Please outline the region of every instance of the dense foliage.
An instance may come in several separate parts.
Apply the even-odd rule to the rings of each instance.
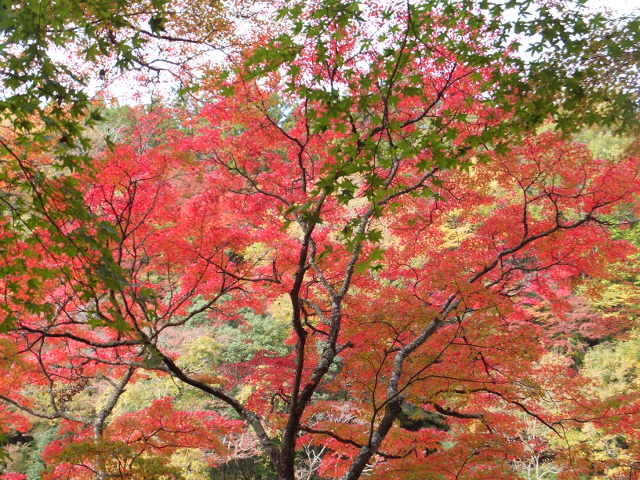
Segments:
[[[6,479],[106,479],[303,478],[380,479],[629,478],[638,469],[640,408],[635,367],[637,273],[634,267],[640,163],[632,136],[639,106],[631,77],[610,82],[619,63],[637,60],[638,19],[611,20],[560,7],[513,1],[505,7],[484,2],[326,2],[283,3],[265,36],[231,60],[234,69],[207,72],[190,103],[112,110],[104,127],[117,141],[86,143],[83,166],[70,160],[80,152],[22,121],[45,125],[52,110],[76,129],[89,111],[81,89],[69,112],[48,106],[43,96],[25,96],[39,108],[15,111],[3,140],[0,305],[0,418],[10,444]],[[96,21],[67,5],[51,30],[64,38],[91,40],[112,7],[123,16],[135,14],[136,4],[86,4]],[[132,46],[93,39],[101,56],[116,44],[126,66],[145,53],[137,39],[161,37],[170,24],[164,2],[152,2],[149,32],[128,21],[113,24],[131,34]],[[590,139],[604,127],[631,134],[631,141],[600,142],[598,155],[568,134],[588,125],[582,136]],[[9,10],[17,16],[15,48],[29,49],[27,3]],[[512,32],[528,35],[533,60],[523,61]],[[606,42],[608,63],[594,61],[589,52]],[[33,67],[40,81],[50,81],[46,69]],[[570,63],[567,69],[549,67],[560,58]],[[47,40],[34,50],[49,58]]]

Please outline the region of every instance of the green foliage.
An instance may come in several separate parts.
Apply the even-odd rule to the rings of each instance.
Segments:
[[[5,447],[7,439],[6,434],[1,432],[0,433],[0,468],[4,467],[9,459],[9,455],[4,447]]]
[[[91,111],[88,97],[84,89],[88,77],[73,70],[55,50],[60,49],[75,53],[83,60],[92,63],[108,56],[113,56],[118,66],[124,70],[134,63],[136,54],[144,45],[142,34],[134,29],[132,23],[137,9],[146,9],[153,18],[160,19],[164,16],[166,0],[130,2],[123,0],[96,0],[79,2],[72,0],[55,0],[44,3],[38,0],[0,0],[0,67],[3,97],[0,101],[0,119],[11,121],[15,129],[23,135],[19,138],[25,142],[31,134],[38,142],[49,134],[60,140],[63,164],[70,166],[74,164],[75,155],[70,149],[75,146],[86,146],[81,137],[83,122],[95,123],[101,115]]]
[[[37,247],[42,241],[43,231],[52,236],[53,252],[81,256],[100,252],[94,264],[86,266],[92,273],[96,283],[85,286],[89,291],[101,282],[113,288],[122,285],[124,281],[105,244],[114,239],[115,230],[97,221],[85,204],[72,173],[79,168],[89,168],[90,139],[85,135],[85,129],[103,120],[97,105],[92,105],[86,93],[87,75],[74,69],[60,50],[90,64],[109,57],[122,69],[127,69],[135,62],[136,54],[144,45],[143,39],[132,23],[137,9],[144,8],[156,18],[162,18],[166,0],[144,0],[134,3],[123,0],[94,0],[90,1],[56,0],[44,3],[38,0],[0,0],[0,83],[2,90],[0,101],[0,124],[4,127],[0,139],[0,181],[4,185],[0,197],[0,220],[4,229],[13,231],[14,235],[5,236],[0,247],[0,255],[4,260],[0,277],[30,276],[27,294],[29,298],[22,306],[32,312],[50,313],[51,306],[37,301],[39,288],[45,280],[66,275],[59,269],[28,269],[22,258],[13,258],[12,250],[19,249],[27,256],[37,257]],[[0,323],[0,329],[6,330],[12,327],[13,313],[9,310]],[[77,221],[81,225],[70,232],[64,225]],[[35,163],[32,158],[45,158]],[[18,242],[26,242],[27,248]]]
[[[47,445],[57,438],[58,434],[58,426],[52,422],[39,422],[30,433],[34,440],[30,444],[26,445],[22,448],[22,459],[20,463],[16,464],[15,469],[25,473],[29,480],[40,480],[44,471],[46,466],[42,459],[42,453]]]
[[[227,324],[217,329],[217,334],[224,342],[220,354],[220,363],[235,363],[249,360],[254,357],[256,353],[264,351],[283,355],[288,351],[288,347],[283,343],[288,336],[289,328],[287,324],[278,320],[271,315],[260,315],[248,310],[242,314],[246,323],[234,325]]]
[[[585,125],[607,125],[622,131],[637,125],[640,105],[633,65],[638,65],[637,45],[640,41],[639,21],[636,17],[606,18],[585,8],[580,0],[565,2],[560,6],[525,0],[498,2],[486,0],[466,0],[456,3],[446,0],[430,0],[408,4],[406,11],[399,15],[390,6],[384,15],[388,21],[380,30],[376,39],[360,38],[362,51],[375,51],[376,61],[370,61],[369,72],[356,71],[351,64],[351,51],[327,48],[332,44],[339,45],[352,29],[362,27],[367,21],[367,3],[363,1],[324,0],[310,10],[306,1],[286,2],[279,12],[279,18],[290,23],[291,28],[257,49],[249,61],[252,77],[261,77],[277,70],[283,72],[287,88],[301,97],[324,107],[308,111],[311,132],[324,130],[337,119],[349,126],[352,112],[376,111],[375,104],[386,103],[385,111],[394,109],[402,96],[421,96],[420,76],[410,77],[405,69],[435,39],[439,45],[429,53],[436,61],[447,62],[446,56],[439,57],[442,51],[454,52],[458,61],[475,69],[490,68],[493,76],[486,78],[483,87],[484,102],[513,113],[513,121],[486,129],[470,147],[485,143],[501,148],[505,136],[532,129],[551,118],[562,131],[574,131]],[[449,167],[458,164],[461,151],[454,148],[450,141],[457,135],[437,117],[432,120],[432,128],[394,147],[401,157],[408,157],[428,147],[440,166]],[[311,81],[301,81],[300,68],[295,61],[310,46],[319,64],[331,64],[343,77],[344,86],[337,87],[333,82],[323,83],[319,75]],[[347,149],[374,150],[379,146],[371,137],[354,142],[351,137],[346,145],[335,147],[352,162],[354,152]],[[512,54],[520,46],[514,39],[514,33],[527,41],[527,54],[523,56]],[[453,33],[461,25],[468,25],[474,29],[468,38]],[[384,129],[393,132],[402,127],[381,119]],[[627,72],[623,86],[616,80],[621,72]],[[474,48],[474,42],[484,43],[486,48]],[[327,177],[327,187],[338,180]],[[425,105],[434,99],[424,98]],[[379,49],[371,47],[377,41]]]
[[[485,149],[504,155],[519,138],[550,121],[563,133],[575,132],[590,126],[604,126],[619,132],[631,130],[640,121],[640,103],[635,76],[625,76],[625,84],[621,86],[610,72],[635,71],[628,66],[640,64],[635,46],[640,42],[639,22],[636,17],[606,18],[585,8],[581,0],[549,4],[532,0],[491,1],[487,0],[431,0],[402,4],[374,4],[361,0],[323,0],[313,4],[303,1],[284,2],[277,16],[289,28],[254,50],[245,68],[248,78],[278,78],[287,95],[300,99],[310,136],[334,128],[345,134],[328,151],[337,161],[316,184],[318,193],[337,194],[341,204],[350,202],[358,188],[351,178],[366,179],[368,198],[375,202],[401,191],[404,185],[396,185],[396,190],[387,190],[377,169],[391,167],[395,162],[429,153],[419,166],[425,171],[431,168],[470,167],[469,151],[482,160]],[[433,62],[434,76],[440,78],[464,64],[468,76],[478,84],[479,91],[465,98],[468,105],[477,104],[509,116],[483,123],[483,129],[461,142],[456,140],[465,125],[475,125],[478,119],[472,114],[436,109],[446,95],[447,86],[437,94],[422,85],[429,73],[414,67],[426,58]],[[426,108],[423,114],[409,120],[394,114],[401,110],[401,99],[411,98]],[[343,233],[347,247],[359,242],[357,225],[349,225]],[[322,221],[304,207],[297,212],[308,225]],[[304,62],[310,59],[322,67],[312,74],[302,73]],[[527,50],[515,40],[516,36],[525,39]],[[349,47],[350,38],[357,37],[356,48]],[[366,28],[375,22],[375,35]],[[380,8],[379,17],[369,12]]]
[[[217,480],[249,480],[277,480],[277,475],[269,465],[268,460],[264,457],[256,456],[241,458],[235,458],[223,464],[211,469],[211,478]]]
[[[216,329],[216,336],[199,336],[185,343],[178,363],[180,367],[192,374],[205,376],[209,380],[213,380],[216,367],[221,364],[234,363],[250,360],[256,353],[264,351],[285,354],[288,347],[283,344],[288,332],[287,325],[277,320],[272,315],[258,315],[248,311],[243,314],[246,323],[222,326]],[[150,374],[130,385],[120,399],[114,413],[116,417],[124,413],[136,411],[148,407],[156,399],[168,396],[176,397],[176,407],[193,409],[195,405],[209,406],[210,398],[198,391],[175,382],[170,376]]]
[[[579,132],[576,136],[576,140],[586,143],[589,148],[594,155],[599,158],[604,158],[610,160],[618,159],[625,151],[631,143],[632,139],[626,136],[618,135],[614,135],[605,129],[599,128],[590,128]]]
[[[397,419],[399,425],[403,428],[412,431],[417,431],[423,428],[435,428],[441,430],[448,431],[450,427],[447,423],[446,419],[443,415],[433,412],[427,411],[413,404],[404,402],[402,406],[402,409]]]
[[[241,314],[244,322],[224,325],[216,328],[215,337],[206,335],[197,337],[185,343],[178,363],[185,371],[202,376],[210,381],[214,380],[216,367],[222,364],[235,363],[251,360],[258,352],[275,353],[279,355],[286,354],[289,348],[284,343],[289,331],[287,324],[269,314],[261,315],[248,310]],[[210,406],[210,398],[196,390],[177,383],[169,376],[150,374],[130,385],[120,399],[114,413],[115,417],[127,412],[132,412],[148,407],[154,400],[167,396],[176,397],[176,408],[194,409],[194,405]]]

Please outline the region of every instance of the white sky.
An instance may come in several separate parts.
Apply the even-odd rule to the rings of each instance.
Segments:
[[[588,5],[595,9],[600,9],[607,8],[612,10],[623,14],[630,13],[635,10],[640,9],[640,0],[589,0]]]
[[[151,90],[147,90],[131,82],[129,77],[129,80],[116,80],[109,86],[107,90],[110,96],[117,98],[120,103],[128,104],[135,104],[141,102],[146,103],[153,95]],[[623,15],[633,13],[640,15],[640,0],[587,0],[587,5],[594,10],[607,10],[614,15],[618,14]],[[161,85],[155,85],[156,93],[167,94],[171,89],[171,82]],[[95,78],[91,90],[96,91],[100,89],[101,81]],[[125,74],[124,79],[130,76],[130,74]],[[139,93],[135,94],[136,90]]]

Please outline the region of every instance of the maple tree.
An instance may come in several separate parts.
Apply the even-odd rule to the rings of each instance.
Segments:
[[[239,16],[246,20],[251,18],[260,2],[240,2],[143,0],[132,2],[120,0],[83,1],[55,0],[44,5],[40,0],[2,0],[0,5],[0,80],[3,90],[0,106],[0,145],[2,160],[0,214],[14,222],[50,228],[52,235],[56,235],[55,222],[67,218],[85,218],[89,215],[80,199],[82,195],[71,182],[57,183],[58,193],[48,190],[47,177],[66,176],[74,170],[91,168],[91,153],[98,148],[89,134],[103,118],[104,94],[114,80],[137,73],[136,82],[147,84],[165,72],[180,84],[177,88],[191,86],[195,77],[215,63],[215,59],[197,59],[240,43],[242,36],[233,31]],[[74,236],[70,248],[97,246],[86,236]],[[57,211],[52,205],[60,205],[60,193],[65,195],[66,211]],[[123,81],[120,86],[135,90],[137,84]],[[60,235],[57,240],[68,241],[66,235]],[[110,139],[99,139],[99,146]]]
[[[116,230],[109,244],[124,279],[94,277],[95,257],[48,251],[46,241],[29,246],[33,261],[61,274],[41,281],[40,299],[55,310],[23,309],[18,291],[37,293],[22,276],[7,277],[7,308],[20,310],[15,331],[5,336],[3,357],[7,363],[2,398],[23,411],[66,419],[71,450],[49,447],[47,455],[59,463],[50,478],[74,477],[73,461],[100,472],[93,460],[100,452],[147,459],[139,440],[148,436],[151,448],[194,445],[224,455],[224,448],[212,433],[250,427],[283,479],[294,466],[296,443],[321,443],[329,448],[320,471],[322,476],[357,478],[368,464],[381,477],[428,474],[508,477],[522,446],[514,441],[529,414],[554,431],[577,420],[619,424],[616,415],[634,415],[633,402],[617,405],[589,400],[570,365],[544,358],[550,347],[562,343],[570,305],[566,298],[580,278],[605,276],[607,264],[628,254],[628,244],[612,240],[605,226],[616,222],[615,207],[631,200],[637,189],[637,161],[612,162],[593,159],[586,148],[548,133],[520,145],[484,164],[470,152],[468,169],[447,170],[430,163],[430,152],[395,165],[373,166],[373,177],[351,174],[340,181],[354,185],[355,194],[314,185],[336,161],[328,152],[345,134],[331,129],[308,137],[297,176],[290,173],[301,149],[294,135],[305,134],[304,122],[286,131],[266,114],[260,90],[254,85],[243,96],[221,97],[202,112],[199,127],[158,132],[167,114],[144,116],[128,142],[101,156],[95,176],[81,179],[88,204],[102,221],[108,219]],[[195,440],[183,439],[177,426],[154,426],[150,419],[186,422],[190,438],[207,415],[174,411],[167,401],[130,416],[118,416],[99,436],[104,443],[82,443],[97,435],[104,408],[89,422],[69,406],[72,399],[90,385],[109,395],[99,382],[114,383],[111,408],[135,373],[149,370],[167,373],[217,399],[215,408],[230,414],[223,404],[235,411],[235,420],[214,419]],[[292,326],[286,353],[267,352],[235,365],[205,361],[192,372],[180,367],[180,343],[174,332],[208,311],[199,321],[212,326],[237,318],[241,307],[264,313],[283,298]],[[30,400],[18,391],[25,381],[49,391],[49,401]],[[231,394],[241,386],[249,386],[242,402]],[[19,421],[11,410],[5,410],[6,423]],[[612,328],[597,317],[590,326]],[[373,187],[369,178],[389,180]],[[127,446],[112,442],[128,437]],[[159,472],[145,465],[148,476]],[[168,431],[169,439],[153,436]]]
[[[453,24],[424,10],[379,10],[371,3],[373,26],[353,24],[357,9],[334,18],[338,4],[330,2],[304,25],[312,42],[296,47],[294,37],[280,37],[277,56],[255,48],[246,64],[207,93],[209,103],[196,114],[166,109],[138,113],[123,142],[95,156],[94,169],[37,177],[56,157],[46,143],[10,150],[15,162],[37,192],[47,191],[46,202],[15,198],[39,209],[40,218],[4,217],[2,227],[2,323],[7,329],[0,342],[2,423],[25,433],[32,417],[60,421],[60,436],[44,450],[49,468],[43,478],[181,478],[167,458],[181,448],[203,450],[210,465],[223,465],[235,456],[229,439],[252,438],[245,452],[261,455],[280,480],[300,475],[300,451],[318,452],[309,475],[354,480],[366,473],[373,478],[513,478],[529,456],[552,459],[566,478],[598,473],[600,467],[567,440],[567,431],[589,427],[622,434],[632,452],[637,448],[638,398],[627,392],[595,398],[569,358],[568,334],[578,331],[593,338],[625,331],[629,317],[602,315],[586,301],[591,292],[577,288],[594,278],[609,278],[609,264],[629,258],[633,245],[612,236],[611,226],[628,224],[638,189],[638,158],[603,160],[557,133],[525,134],[527,102],[494,78],[508,78],[512,64],[483,40],[491,33],[470,20]],[[193,405],[178,405],[165,393],[132,413],[117,409],[129,389],[167,377],[197,393]],[[263,342],[239,356],[216,335],[230,325],[259,330],[250,314],[274,324],[266,336],[284,334],[284,345]],[[556,436],[540,435],[531,422]],[[506,108],[510,101],[524,110]]]

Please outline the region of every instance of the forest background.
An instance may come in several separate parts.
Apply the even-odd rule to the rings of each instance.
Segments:
[[[634,12],[604,15],[577,2],[438,0],[411,2],[325,0],[281,3],[157,0],[0,0],[1,156],[0,223],[0,407],[3,479],[359,479],[639,478],[640,470],[637,297],[638,133],[640,20]],[[112,93],[126,89],[132,105],[118,105]]]

